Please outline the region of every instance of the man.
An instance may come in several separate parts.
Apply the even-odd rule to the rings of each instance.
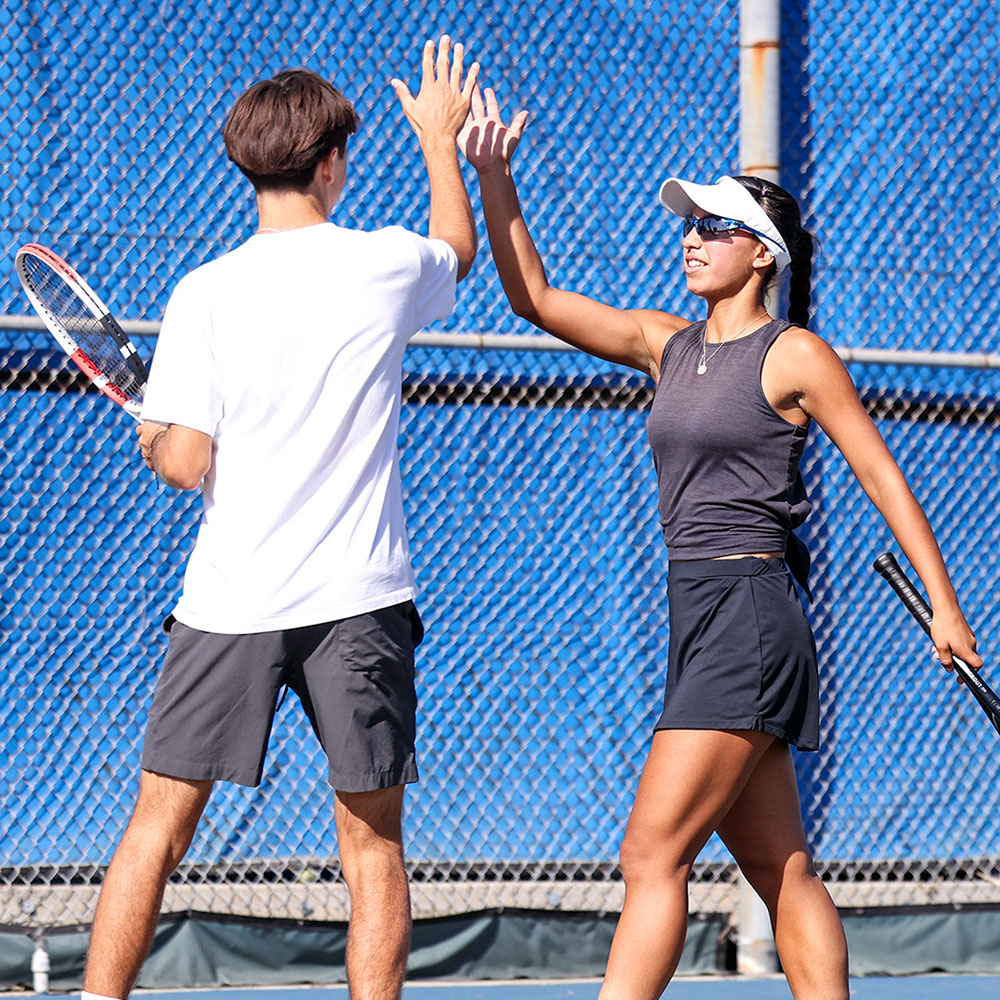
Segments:
[[[415,99],[398,79],[391,82],[421,145],[430,184],[429,239],[395,227],[368,233],[343,229],[327,221],[347,178],[347,139],[357,129],[354,108],[331,85],[306,70],[289,71],[255,85],[238,99],[223,130],[227,153],[255,186],[260,228],[244,245],[182,278],[167,306],[138,433],[142,458],[166,484],[181,489],[203,488],[204,513],[178,605],[168,620],[169,647],[150,714],[136,807],[106,875],[93,926],[84,996],[127,997],[152,941],[165,882],[185,853],[216,779],[257,786],[279,691],[286,685],[296,692],[328,756],[342,869],[352,900],[346,965],[353,999],[399,997],[411,935],[409,897],[403,862],[401,818],[404,784],[416,780],[414,650],[422,637],[403,521],[397,454],[402,354],[411,334],[452,310],[456,282],[468,273],[476,252],[475,224],[457,161],[456,138],[468,111],[478,66],[474,63],[463,83],[463,50],[445,37],[424,47],[421,88]]]

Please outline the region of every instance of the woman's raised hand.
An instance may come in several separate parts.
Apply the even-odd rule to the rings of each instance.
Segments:
[[[509,126],[504,126],[495,92],[490,88],[481,91],[477,84],[473,92],[470,111],[464,126],[458,136],[459,147],[470,164],[479,171],[487,170],[498,165],[509,163],[528,119],[528,110],[521,110],[515,115]]]

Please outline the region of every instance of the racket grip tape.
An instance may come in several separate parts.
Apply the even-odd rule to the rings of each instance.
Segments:
[[[890,553],[883,553],[874,561],[873,568],[886,579],[902,602],[921,626],[929,637],[931,633],[932,610],[925,600],[914,588],[901,569],[895,557]]]

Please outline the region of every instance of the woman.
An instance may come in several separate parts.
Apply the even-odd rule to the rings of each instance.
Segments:
[[[660,191],[662,205],[684,219],[682,249],[687,288],[707,303],[707,320],[696,323],[656,310],[623,310],[550,286],[520,210],[509,164],[528,116],[522,111],[505,128],[492,90],[474,96],[472,113],[458,142],[479,176],[491,248],[513,312],[586,352],[648,372],[658,383],[647,426],[659,480],[660,512],[669,554],[670,641],[666,695],[620,851],[626,894],[601,995],[602,1000],[652,1000],[664,990],[682,953],[687,919],[687,879],[692,863],[712,832],[716,830],[769,909],[780,960],[796,1000],[847,1000],[847,947],[838,914],[813,865],[806,845],[789,745],[815,750],[818,737],[818,698],[814,645],[788,567],[805,586],[807,559],[791,532],[809,510],[797,467],[809,425],[814,419],[836,443],[921,578],[934,610],[933,641],[942,663],[949,666],[953,652],[975,665],[982,664],[930,527],[833,349],[807,329],[812,239],[802,228],[796,201],[779,187],[756,178],[725,178],[710,186],[669,179]],[[789,323],[771,317],[764,294],[779,272],[791,271]]]

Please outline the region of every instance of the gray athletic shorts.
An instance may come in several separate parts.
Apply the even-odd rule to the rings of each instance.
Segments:
[[[424,633],[414,604],[409,602],[337,621],[279,631],[237,635],[202,632],[168,618],[169,644],[150,713],[141,761],[142,769],[193,780],[224,780],[250,786],[259,786],[272,723],[283,686],[295,691],[329,760],[329,783],[337,790],[351,792],[368,791],[418,780],[414,743],[416,706],[414,652]]]

